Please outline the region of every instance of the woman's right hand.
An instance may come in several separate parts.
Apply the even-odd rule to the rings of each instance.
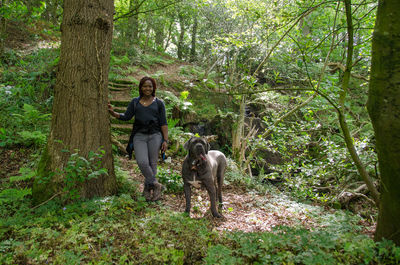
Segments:
[[[114,111],[112,106],[109,102],[107,105],[108,107],[108,111],[111,113],[115,112]]]
[[[112,105],[109,103],[107,104],[108,108],[108,111],[112,116],[117,118],[117,114],[118,115],[113,109]]]

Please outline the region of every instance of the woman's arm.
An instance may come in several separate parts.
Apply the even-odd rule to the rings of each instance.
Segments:
[[[125,113],[119,113],[115,112],[110,104],[108,104],[108,110],[111,115],[118,119],[126,121],[131,120],[135,113],[135,107],[137,98],[134,98],[129,104]]]
[[[161,130],[163,138],[161,149],[163,153],[164,152],[167,150],[168,142],[168,126],[166,125],[162,125],[161,128]]]

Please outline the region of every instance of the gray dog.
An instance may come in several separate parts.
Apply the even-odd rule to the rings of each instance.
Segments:
[[[190,214],[191,202],[191,186],[198,188],[204,186],[209,194],[211,206],[210,209],[214,217],[222,218],[222,215],[217,212],[216,204],[217,196],[220,206],[222,206],[222,188],[225,170],[227,164],[225,155],[222,152],[214,150],[209,152],[210,146],[209,144],[205,139],[197,137],[193,137],[184,144],[184,148],[189,151],[182,165],[182,175],[184,183],[184,190],[186,202],[186,207],[185,212]]]

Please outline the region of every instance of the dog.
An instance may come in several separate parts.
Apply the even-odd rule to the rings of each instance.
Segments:
[[[182,165],[182,174],[184,185],[184,191],[186,202],[185,214],[186,213],[190,215],[191,203],[191,185],[196,188],[205,187],[209,195],[211,207],[210,208],[212,215],[217,218],[222,218],[223,216],[217,211],[216,202],[218,198],[220,208],[222,205],[222,186],[227,163],[225,155],[221,152],[216,150],[209,151],[210,147],[209,143],[204,138],[198,137],[193,137],[184,144],[184,148],[189,151]]]

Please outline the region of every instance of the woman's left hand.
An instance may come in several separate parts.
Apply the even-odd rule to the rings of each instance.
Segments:
[[[165,140],[162,144],[161,149],[162,152],[166,152],[168,145],[168,144]]]

